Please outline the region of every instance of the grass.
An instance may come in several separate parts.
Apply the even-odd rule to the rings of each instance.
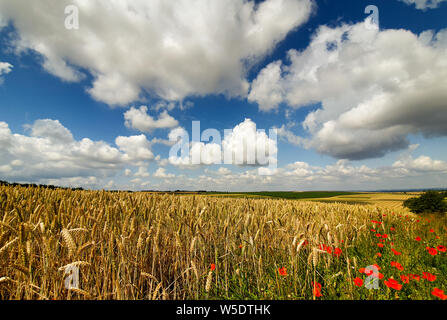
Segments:
[[[311,191],[307,192],[255,192],[233,193],[221,193],[217,192],[205,193],[211,195],[225,196],[236,197],[250,197],[267,198],[290,199],[306,199],[323,198],[327,198],[339,196],[357,195],[357,193],[348,192],[320,191]]]
[[[445,251],[430,256],[426,248],[446,245],[446,218],[437,216],[417,217],[399,208],[388,208],[371,205],[352,205],[280,199],[243,199],[221,198],[197,195],[168,195],[144,193],[56,190],[2,186],[0,190],[0,299],[273,299],[424,299],[440,299],[432,294],[433,289],[447,290],[447,259]],[[358,271],[374,264],[379,266],[384,279],[379,279],[379,290],[372,290],[354,285],[353,279],[358,278],[365,281],[368,276]],[[80,284],[78,288],[66,290],[64,270],[71,266],[80,269]],[[393,276],[403,287],[399,290],[389,288],[384,282]],[[403,283],[401,275],[418,274],[420,279]],[[436,275],[436,281],[430,282],[422,277],[424,271]],[[321,284],[321,297],[315,297],[315,292],[313,283]],[[390,265],[398,261],[405,269],[400,271]],[[378,233],[388,235],[386,239],[377,237]],[[383,243],[383,248],[378,248],[377,243]],[[402,253],[396,256],[392,249]],[[414,240],[418,235],[422,241]]]

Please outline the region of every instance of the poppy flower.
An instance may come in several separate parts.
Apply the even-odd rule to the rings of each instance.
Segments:
[[[393,249],[391,249],[394,255],[398,256],[402,254],[403,253],[399,252],[392,248]]]
[[[415,241],[419,241],[418,242],[422,240],[421,237],[417,236],[415,239]]]
[[[380,252],[376,254],[378,257],[382,257],[382,254]]]
[[[382,236],[379,232],[378,234],[377,232],[376,237],[380,238]]]
[[[320,283],[314,283],[312,284],[313,286],[313,293],[315,297],[320,297],[322,296],[321,292],[322,286]]]
[[[359,287],[362,287],[364,282],[362,281],[364,280],[358,277],[357,276],[354,280],[354,284]]]
[[[394,227],[390,227],[390,231],[395,231],[396,229]]]
[[[383,223],[375,220],[370,221],[375,224],[380,225]]]
[[[429,231],[430,233],[434,233],[435,232],[434,229],[430,229]]]
[[[338,257],[339,256],[342,254],[342,250],[339,248],[335,248],[334,251],[334,255]]]
[[[210,269],[211,267],[211,271],[214,271],[216,267],[215,264],[211,264]]]
[[[435,248],[431,248],[427,247],[426,249],[427,249],[429,254],[433,256],[436,256],[437,254],[437,250]]]
[[[443,300],[447,300],[447,295],[443,293],[445,292],[444,291],[439,289],[440,288],[434,288],[432,292],[431,292],[434,296],[438,297]]]
[[[374,271],[369,269],[361,268],[359,270],[360,273],[363,273],[367,275],[368,276],[369,276],[373,275]]]
[[[384,275],[381,273],[375,274],[375,272],[372,276],[375,278],[382,279],[384,278]]]
[[[388,287],[399,291],[400,290],[402,289],[402,285],[398,283],[399,282],[394,279],[391,278],[385,281],[384,280],[384,284]]]
[[[426,279],[427,281],[432,282],[436,280],[436,275],[430,274],[432,273],[425,272],[421,273],[423,274],[423,279]]]
[[[446,252],[447,250],[447,248],[446,247],[442,245],[438,245],[437,248],[438,251],[442,252]]]
[[[403,283],[407,283],[408,284],[410,280],[410,277],[405,275],[401,275],[401,280]]]
[[[287,269],[284,267],[280,268],[278,268],[278,271],[281,276],[287,276]]]
[[[378,243],[377,246],[381,248],[385,247],[384,246],[384,244],[382,243]]]
[[[391,263],[391,267],[392,266],[396,268],[401,271],[405,270],[404,269],[404,267],[398,262],[396,262],[392,261]]]
[[[420,281],[420,276],[415,274],[411,274],[410,277],[411,275],[411,279],[418,281]]]
[[[243,247],[241,243],[239,246],[240,249],[243,249],[241,248]]]
[[[387,239],[388,237],[388,235],[387,234],[383,234],[382,237],[382,238]]]
[[[376,232],[376,230],[375,229],[371,229],[371,232]]]

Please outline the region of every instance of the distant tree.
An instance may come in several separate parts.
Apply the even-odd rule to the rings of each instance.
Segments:
[[[419,214],[420,213],[436,213],[434,212],[445,213],[447,210],[447,203],[443,201],[446,196],[446,192],[427,191],[419,197],[407,199],[403,204],[405,207],[409,208],[411,212]]]

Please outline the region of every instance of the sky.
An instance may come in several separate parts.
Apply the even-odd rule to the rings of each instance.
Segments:
[[[446,187],[447,168],[447,0],[265,0],[261,1],[227,0],[149,0],[91,0],[51,1],[0,0],[0,180],[97,189],[148,190],[267,191],[292,190],[372,190]]]

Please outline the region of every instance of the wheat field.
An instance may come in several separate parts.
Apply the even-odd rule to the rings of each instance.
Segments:
[[[354,205],[286,200],[217,198],[197,195],[185,196],[119,192],[57,190],[1,186],[0,191],[0,299],[100,299],[166,299],[170,300],[209,299],[439,299],[445,296],[433,294],[447,289],[447,272],[446,253],[441,248],[446,242],[445,220],[437,217],[416,217],[399,208],[367,205]],[[380,269],[380,289],[369,289],[358,284],[368,280],[362,269],[375,264]],[[79,269],[79,286],[66,288],[65,283],[69,266]],[[421,275],[421,280],[406,282],[407,275]],[[427,247],[438,247],[437,255],[427,254]],[[406,269],[402,272],[391,265],[397,261]],[[404,286],[400,289],[393,288],[392,278]],[[436,280],[426,277],[427,273],[435,276]]]

